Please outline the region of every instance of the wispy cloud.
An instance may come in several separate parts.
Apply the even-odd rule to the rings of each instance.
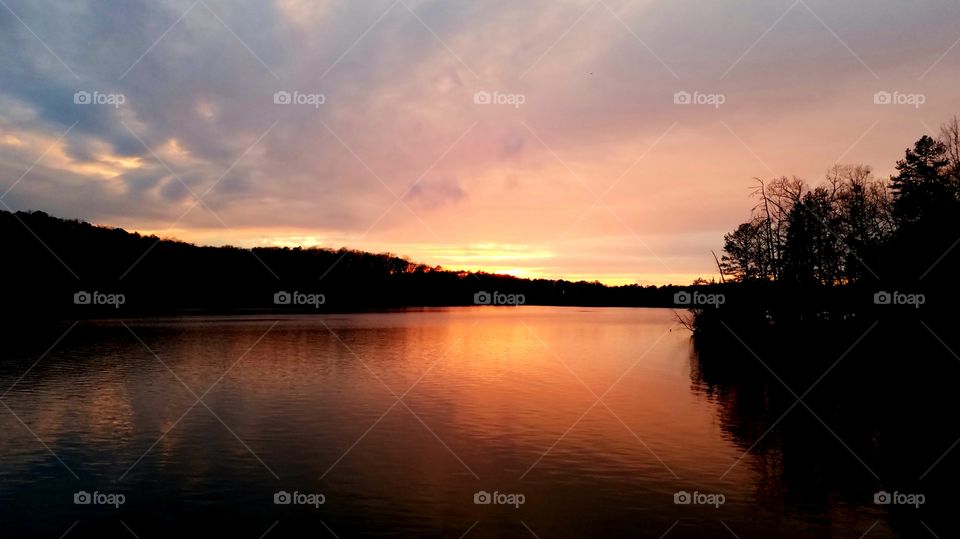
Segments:
[[[450,250],[481,244],[526,246],[551,258],[516,259],[516,267],[547,274],[663,280],[664,261],[680,276],[713,273],[709,250],[717,248],[723,232],[744,217],[748,179],[768,173],[755,156],[775,170],[814,178],[857,140],[847,160],[870,162],[882,173],[912,139],[954,111],[960,54],[955,50],[958,7],[944,2],[919,11],[894,0],[851,5],[810,0],[797,5],[752,1],[736,5],[608,0],[452,3],[443,1],[169,0],[124,2],[4,0],[0,27],[0,189],[6,190],[36,161],[36,165],[3,199],[14,209],[32,209],[144,230],[165,231],[209,188],[202,206],[186,215],[172,231],[189,239],[247,244],[309,236],[328,246],[384,247],[432,262],[457,264]],[[871,97],[879,90],[925,93],[923,108],[877,107]],[[721,107],[675,105],[675,92],[724,95]],[[123,104],[76,104],[76,92],[123,97]],[[619,177],[674,123],[675,127],[626,177]],[[593,196],[615,185],[604,199],[613,212],[591,207]],[[404,193],[405,208],[378,218]],[[549,152],[524,125],[549,144]],[[459,144],[450,144],[476,123]],[[428,176],[410,186],[433,163]],[[274,123],[267,137],[248,149]]]

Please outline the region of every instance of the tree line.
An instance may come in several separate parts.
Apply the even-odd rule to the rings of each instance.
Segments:
[[[719,262],[721,276],[740,282],[769,281],[798,285],[836,285],[922,278],[924,268],[937,264],[937,257],[947,254],[960,233],[960,120],[956,116],[942,126],[938,137],[922,136],[896,165],[897,175],[878,179],[867,165],[835,165],[828,170],[823,181],[814,187],[796,176],[757,180],[752,195],[757,202],[749,220],[724,236],[723,254]]]
[[[389,253],[378,254],[348,249],[205,247],[52,216],[40,211],[23,212],[0,212],[0,243],[5,256],[0,268],[1,319],[37,318],[125,317],[130,315],[191,312],[206,313],[281,312],[323,313],[416,306],[505,305],[648,306],[671,306],[678,288],[634,285],[608,286],[595,282],[520,278],[483,272],[456,271],[417,263]]]

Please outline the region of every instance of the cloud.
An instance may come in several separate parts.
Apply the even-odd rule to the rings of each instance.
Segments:
[[[441,178],[439,179],[419,182],[410,188],[406,198],[412,202],[415,207],[429,209],[448,204],[454,204],[466,198],[467,194],[455,179],[447,178]]]
[[[358,247],[395,241],[437,241],[421,220],[449,244],[534,243],[557,252],[555,271],[585,273],[581,258],[563,252],[563,242],[604,237],[605,256],[593,256],[597,274],[626,271],[616,254],[638,247],[640,239],[672,231],[687,236],[657,244],[664,258],[676,256],[677,274],[709,273],[723,231],[737,222],[749,206],[744,188],[752,176],[796,173],[814,177],[841,155],[872,163],[880,171],[926,128],[950,114],[958,72],[957,53],[934,63],[956,39],[953,22],[960,9],[945,2],[918,11],[906,3],[884,0],[857,7],[814,0],[795,5],[750,0],[733,7],[722,3],[626,1],[448,1],[220,0],[93,1],[7,0],[39,40],[5,9],[0,15],[0,180],[4,190],[51,146],[56,146],[3,200],[10,205],[138,228],[160,229],[175,224],[188,237],[209,237],[223,222],[260,240],[272,232],[337,238]],[[877,109],[869,99],[879,89],[926,92],[930,96],[923,110]],[[679,90],[724,93],[722,108],[675,106],[671,97]],[[120,107],[74,104],[76,91],[124,95]],[[522,106],[475,104],[478,90],[524,96]],[[275,92],[323,96],[323,104],[274,104]],[[639,273],[663,273],[655,259],[629,259]],[[406,199],[417,215],[391,204],[419,177]],[[184,215],[202,194],[205,203]],[[857,141],[876,120],[882,125]]]

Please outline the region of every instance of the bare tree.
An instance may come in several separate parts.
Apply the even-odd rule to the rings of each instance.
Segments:
[[[780,177],[769,180],[757,178],[750,194],[759,200],[752,210],[752,219],[725,237],[724,256],[720,259],[721,271],[739,280],[761,279],[814,281],[830,285],[840,284],[861,278],[867,270],[864,255],[890,235],[895,224],[891,215],[891,194],[886,184],[873,178],[871,169],[864,165],[835,165],[826,172],[824,183],[812,189],[799,177]]]
[[[954,185],[954,190],[960,190],[960,118],[954,116],[941,126],[938,141],[943,144],[946,150],[946,156],[949,162],[946,172]]]

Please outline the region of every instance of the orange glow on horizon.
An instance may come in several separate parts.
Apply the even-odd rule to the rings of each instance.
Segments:
[[[548,264],[558,256],[548,246],[487,243],[470,244],[458,247],[438,244],[408,243],[404,244],[371,242],[360,239],[352,241],[339,235],[327,237],[302,231],[286,231],[254,229],[205,229],[173,229],[139,229],[138,234],[182,241],[194,244],[219,246],[230,245],[247,248],[263,247],[314,248],[337,250],[342,248],[383,254],[387,253],[408,259],[412,262],[451,271],[465,271],[514,276],[518,278],[597,282],[610,286],[688,284],[699,278],[709,279],[716,276],[696,273],[649,273],[605,272],[558,272]]]

